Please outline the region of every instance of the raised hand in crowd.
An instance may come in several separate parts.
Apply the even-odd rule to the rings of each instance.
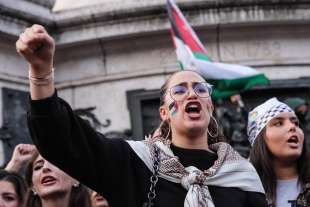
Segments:
[[[38,153],[38,152],[35,146],[30,144],[18,144],[15,148],[11,159],[7,165],[5,169],[5,170],[13,172],[22,173],[31,162],[37,157]]]

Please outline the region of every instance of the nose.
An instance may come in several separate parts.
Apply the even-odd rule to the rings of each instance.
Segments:
[[[43,172],[50,172],[51,170],[51,164],[49,162],[45,161],[45,162],[42,169]]]
[[[187,93],[189,99],[197,98],[197,95],[194,89],[192,88],[188,88],[188,92],[187,90],[188,95]]]
[[[289,131],[291,131],[295,132],[296,131],[296,127],[297,127],[295,123],[292,123],[290,120],[288,124],[289,126]]]

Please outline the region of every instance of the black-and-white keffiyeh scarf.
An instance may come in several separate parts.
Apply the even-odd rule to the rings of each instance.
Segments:
[[[215,207],[209,191],[208,186],[233,187],[246,191],[257,192],[264,193],[264,189],[257,173],[253,166],[245,159],[238,154],[229,144],[222,142],[217,143],[209,146],[209,149],[216,153],[218,157],[213,166],[203,171],[200,170],[194,166],[184,167],[173,153],[168,144],[164,144],[161,139],[155,138],[150,138],[143,141],[128,141],[129,144],[135,152],[143,161],[149,169],[153,172],[154,150],[154,144],[160,149],[160,156],[159,177],[175,183],[180,183],[188,191],[184,203],[184,207]]]

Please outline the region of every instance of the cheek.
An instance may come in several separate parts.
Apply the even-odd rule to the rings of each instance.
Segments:
[[[74,182],[72,178],[66,174],[61,172],[62,173],[58,174],[59,179],[60,178],[63,188],[70,189],[71,189],[71,186],[72,188]]]
[[[206,103],[208,110],[211,110],[209,111],[213,110],[213,104],[211,98],[207,98],[206,101]]]
[[[206,98],[208,99],[204,99],[203,102],[205,105],[207,111],[211,114],[213,111],[213,104],[210,98]]]
[[[304,140],[304,133],[302,129],[298,127],[298,134],[300,134],[300,137],[303,142]]]
[[[39,173],[37,172],[33,172],[32,177],[32,181],[34,188],[39,182]]]
[[[268,148],[269,148],[272,152],[273,150],[279,143],[280,140],[277,133],[271,132],[268,130],[266,132],[266,136],[265,141]]]

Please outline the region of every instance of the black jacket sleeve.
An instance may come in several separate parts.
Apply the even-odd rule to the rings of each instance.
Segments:
[[[128,144],[128,143],[121,139],[108,139],[93,129],[81,118],[74,114],[70,106],[63,100],[59,98],[56,92],[53,96],[42,100],[31,100],[31,107],[28,113],[28,126],[34,143],[43,157],[76,179],[93,189],[107,197],[111,196],[117,192],[121,198],[120,185],[123,189],[134,188],[135,181],[131,180],[135,177],[135,171],[137,163],[141,163],[138,158]],[[124,190],[124,194],[130,193]],[[125,196],[130,198],[130,194]]]

